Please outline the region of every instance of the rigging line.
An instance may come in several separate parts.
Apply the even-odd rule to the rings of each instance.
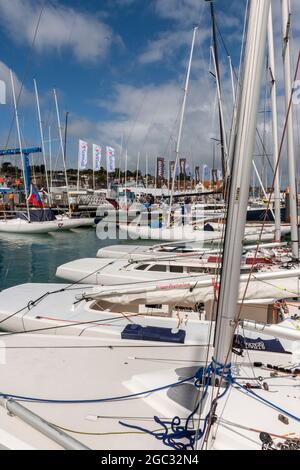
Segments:
[[[262,138],[260,134],[259,130],[256,126],[256,133],[260,143],[261,144],[264,156],[266,157],[272,172],[274,172],[274,169],[270,160]],[[226,53],[229,57],[231,56],[229,51],[225,43],[223,36],[219,27],[217,21],[216,22],[217,30],[219,34],[224,48]],[[237,87],[240,87],[240,79],[235,70],[235,67],[232,67],[234,75],[237,81]],[[250,0],[247,0],[247,4],[245,20],[244,24],[243,41],[244,41],[245,28],[247,19],[247,15],[248,1]],[[239,70],[241,70],[241,64],[243,52],[243,46],[241,49],[241,53]]]
[[[270,206],[272,193],[273,193],[275,184],[275,179],[278,171],[280,159],[281,159],[283,146],[289,117],[291,109],[293,94],[293,90],[292,90],[286,115],[285,120],[284,126],[280,143],[279,151],[273,178],[271,189],[268,200],[266,210],[261,228],[256,248],[255,255],[256,259],[260,248],[262,240],[262,236],[264,228],[266,224],[267,218],[267,214]],[[254,265],[252,265],[246,285],[241,304],[238,314],[236,320],[235,318],[236,325],[238,324],[244,302],[249,285],[251,277],[253,274],[254,269]],[[300,51],[298,57],[297,64],[294,76],[294,81],[296,81],[300,62]]]
[[[36,333],[44,331],[60,330],[66,328],[74,327],[84,325],[94,325],[95,327],[99,326],[103,323],[110,321],[122,320],[124,317],[123,315],[118,317],[110,317],[102,319],[95,319],[88,321],[77,322],[71,324],[69,323],[65,325],[57,325],[49,327],[37,328],[29,330],[4,333],[0,333],[0,338],[11,336],[22,335],[30,333]],[[144,316],[144,314],[137,313],[137,314],[128,315],[129,318]],[[111,347],[110,345],[105,347]]]
[[[292,290],[290,290],[286,288],[281,287],[264,280],[260,279],[256,279],[254,274],[254,280],[255,278],[257,282],[260,282],[270,286],[273,287],[279,291],[290,293],[295,295],[295,297],[299,295],[299,292],[296,292]]]
[[[272,190],[274,189],[275,180],[279,165],[280,159],[282,155],[282,150],[288,122],[289,114],[291,109],[293,94],[293,89],[291,94],[288,108],[286,114],[285,121],[280,144],[279,150],[272,183]],[[236,331],[241,316],[242,310],[252,274],[254,269],[254,265],[252,265],[246,285],[241,303],[238,311],[235,317],[234,322]],[[266,211],[260,232],[255,254],[256,258],[261,244],[263,230],[266,223],[267,215],[271,200],[272,191],[271,191],[269,197]],[[226,363],[228,363],[228,359],[230,355],[233,346],[234,338],[234,331],[233,333],[231,342],[226,358]],[[298,57],[297,64],[294,76],[294,80],[295,82],[297,77],[300,61],[300,51]],[[218,385],[217,396],[218,396],[224,376],[225,368],[223,368],[222,375]]]
[[[46,4],[45,0],[44,0],[39,14],[38,19],[34,33],[34,34],[30,48],[28,52],[27,59],[25,65],[24,73],[23,78],[20,89],[17,99],[17,108],[19,104],[19,103],[28,74],[33,55],[32,53],[35,45],[41,21],[45,8]],[[5,151],[7,149],[9,142],[9,141],[15,120],[15,113],[14,113],[12,118],[8,136],[5,147]]]
[[[72,287],[76,285],[76,286],[89,277],[94,274],[96,274],[103,269],[113,263],[113,260],[102,267],[97,269],[94,273],[89,274],[85,276],[79,280],[70,284],[65,287],[51,292],[47,292],[41,296],[34,300],[32,300],[28,301],[27,305],[15,312],[11,314],[5,318],[0,321],[0,325],[1,324],[12,318],[16,315],[27,309],[31,309],[33,308],[47,297],[51,295],[67,291],[68,290],[73,290]],[[92,289],[93,287],[94,286],[90,287],[86,286],[88,287],[82,287],[82,289],[87,288],[88,289]],[[81,289],[80,287],[75,288],[77,289]]]
[[[166,348],[172,349],[180,347],[180,349],[185,348],[198,348],[200,349],[209,347],[209,345],[203,345],[199,346],[194,344],[180,344],[180,346],[177,344],[172,344],[164,345],[160,343],[156,345],[148,344],[150,345],[137,345],[133,344],[127,345],[119,345],[121,344],[113,345],[109,344],[105,345],[77,346],[10,346],[0,346],[0,349],[21,350],[39,349],[44,350],[48,349],[52,350],[59,349],[75,349],[79,350],[90,349],[128,349],[126,348],[135,349],[155,349],[159,348],[168,349]],[[155,362],[166,363],[173,363],[181,365],[184,363],[190,364],[191,363],[200,364],[204,363],[202,361],[186,360],[176,360],[172,358],[166,359],[161,359],[145,357],[134,357],[130,359],[141,361]],[[3,336],[13,336],[24,332],[13,332],[11,333],[0,333],[0,338]],[[90,337],[83,337],[83,339],[90,339]]]
[[[95,433],[97,432],[88,432],[78,431],[60,426],[59,425],[48,422],[48,424],[49,424],[60,430],[74,434],[80,435],[95,436],[100,436],[121,435],[125,435],[123,436],[130,435],[142,435],[145,433],[141,431],[122,431]],[[162,432],[163,430],[164,429],[160,428],[150,432]],[[115,417],[116,421],[117,420],[122,418]],[[151,420],[152,422],[153,420],[153,416]],[[126,418],[124,418],[128,420],[130,419]]]
[[[226,419],[221,418],[219,421],[221,426],[223,423],[229,426],[237,427],[238,428],[249,431],[254,432],[259,434],[266,431],[261,430],[254,428],[242,425],[238,423],[235,423]],[[285,439],[290,440],[294,440],[295,438],[295,436],[290,438],[288,434],[281,435],[270,432],[268,432],[266,433],[273,437]]]

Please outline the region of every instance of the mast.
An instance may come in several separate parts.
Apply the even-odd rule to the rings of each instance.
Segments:
[[[275,221],[275,241],[279,242],[281,239],[281,224],[280,201],[279,169],[278,166],[279,149],[278,140],[278,132],[277,109],[277,100],[276,77],[275,66],[274,45],[274,41],[272,17],[272,6],[270,5],[268,24],[268,42],[269,62],[269,66],[271,89],[272,122],[273,146],[274,172],[276,171],[274,182],[274,199]]]
[[[223,262],[217,310],[217,320],[215,342],[215,358],[217,362],[227,366],[231,359],[232,342],[235,329],[234,322],[239,294],[240,274],[240,262],[242,253],[251,173],[252,161],[255,141],[256,123],[259,101],[265,49],[270,0],[252,0],[250,6],[243,79],[236,124],[237,128],[236,137],[233,154],[233,168],[229,198],[228,212],[224,246]]]
[[[138,187],[139,171],[140,161],[140,152],[138,152],[137,164],[136,179],[136,190]]]
[[[226,135],[224,118],[222,102],[221,93],[221,88],[219,78],[218,65],[215,54],[215,51],[213,47],[211,47],[211,52],[212,54],[215,71],[217,90],[218,101],[220,121],[221,136],[220,137],[221,148],[222,158],[222,168],[223,174],[226,178],[227,172],[227,168],[228,152]],[[223,181],[224,177],[223,175]]]
[[[175,187],[176,169],[179,164],[179,156],[182,133],[184,114],[185,112],[186,102],[188,91],[189,82],[193,55],[195,40],[196,33],[198,29],[198,26],[193,29],[193,34],[191,47],[189,59],[187,72],[184,90],[184,94],[181,108],[179,128],[175,154],[176,154],[174,170],[172,177],[172,185],[169,206],[170,204],[170,209],[168,214],[168,218],[167,225],[168,227],[170,224],[174,189]]]
[[[18,138],[20,153],[22,161],[22,166],[24,183],[25,193],[26,204],[28,220],[30,223],[30,214],[29,209],[28,198],[30,189],[31,188],[27,186],[30,185],[29,166],[28,160],[26,158],[23,154],[23,152],[21,136],[18,110],[16,98],[14,82],[12,70],[10,70],[10,75],[12,90],[14,107],[15,115],[17,130]]]
[[[210,2],[211,18],[212,22],[213,44],[213,52],[215,64],[216,78],[218,90],[218,94],[220,94],[219,101],[219,111],[220,133],[221,152],[221,156],[222,176],[224,182],[226,178],[226,158],[225,133],[224,129],[222,111],[222,107],[220,101],[221,97],[220,76],[220,72],[218,54],[217,40],[216,27],[216,20],[215,15],[214,4],[213,0],[205,0]]]
[[[63,143],[62,132],[60,116],[58,105],[56,90],[55,89],[53,90],[55,103],[57,116],[57,120],[59,133],[60,143],[63,160],[64,171],[65,175],[65,179],[67,191],[68,204],[69,210],[70,215],[71,213],[70,199],[69,192],[68,180],[67,171],[65,157],[65,151]]]
[[[41,143],[43,158],[45,168],[46,184],[47,190],[49,197],[50,207],[52,204],[52,199],[49,187],[48,170],[47,172],[46,155],[45,146],[43,128],[41,114],[40,107],[40,103],[38,90],[36,81],[35,79],[33,80],[34,84],[35,92],[37,109],[38,115],[39,125],[40,131]]]
[[[298,228],[297,199],[297,192],[294,149],[293,132],[293,113],[291,109],[288,116],[287,127],[287,142],[288,164],[289,187],[290,199],[291,238],[291,245],[293,258],[299,259]],[[284,81],[285,87],[285,98],[286,112],[288,112],[289,104],[292,94],[291,63],[290,40],[290,17],[291,17],[289,1],[287,0],[282,0],[282,22],[283,44]]]
[[[67,164],[67,140],[68,126],[68,122],[69,112],[66,112],[65,119],[65,124],[64,141],[64,151],[66,166]]]
[[[148,189],[148,154],[146,154],[146,189]]]
[[[50,124],[48,129],[49,145],[49,162],[50,180],[50,186],[52,192],[53,182],[52,165],[52,140],[51,131],[51,127]]]
[[[233,108],[235,107],[236,99],[235,85],[234,80],[234,72],[232,62],[230,54],[228,57],[230,70],[231,81],[232,91],[233,104]]]

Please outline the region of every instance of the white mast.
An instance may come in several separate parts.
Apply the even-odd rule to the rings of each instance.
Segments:
[[[252,162],[255,141],[256,123],[259,101],[266,41],[268,19],[270,0],[251,0],[247,37],[243,80],[236,123],[237,129],[232,162],[233,168],[228,210],[227,223],[224,246],[223,264],[217,312],[217,321],[215,341],[215,358],[217,362],[226,365],[230,362],[232,342],[235,328],[234,318],[236,314],[240,277],[240,264],[242,252],[246,218]]]
[[[225,172],[228,177],[228,147],[227,142],[225,125],[224,118],[223,108],[221,95],[221,91],[219,77],[215,55],[213,46],[211,46],[211,53],[212,55],[215,72],[215,76],[217,89],[217,94],[220,113],[220,117],[221,121],[222,131],[224,139],[225,168]]]
[[[16,98],[14,82],[12,70],[10,70],[10,74],[12,90],[14,106],[15,115],[16,123],[18,138],[20,154],[22,162],[23,177],[24,181],[25,195],[26,205],[27,211],[28,221],[30,221],[30,217],[28,199],[27,199],[29,192],[30,188],[27,187],[26,172],[24,160],[23,156],[23,152],[21,136],[18,110]]]
[[[125,198],[126,204],[127,206],[127,189],[126,191],[127,183],[127,174],[128,158],[128,152],[126,147],[125,160],[125,170],[124,185],[125,189],[124,190],[125,194]]]
[[[288,163],[289,186],[290,200],[291,235],[291,240],[292,254],[295,259],[299,259],[298,232],[297,199],[297,193],[294,149],[293,132],[293,113],[291,108],[289,114],[287,124],[287,141]],[[288,0],[282,0],[282,21],[283,43],[284,80],[285,86],[285,97],[286,113],[289,109],[289,105],[292,94],[291,64],[290,41],[289,32],[290,34],[290,6]]]
[[[122,160],[123,148],[123,144],[124,134],[122,134],[120,149],[119,158],[119,173],[118,184],[121,185],[121,176]]]
[[[194,48],[196,32],[199,29],[196,26],[193,31],[192,43],[191,47],[189,60],[186,78],[184,90],[184,94],[183,99],[180,116],[180,122],[175,154],[176,154],[174,171],[172,177],[172,185],[170,199],[170,206],[168,216],[167,226],[170,226],[173,196],[175,185],[175,177],[177,165],[179,164],[179,156],[181,140],[182,134],[183,122],[185,110],[188,91],[189,81]]]
[[[146,189],[148,189],[148,154],[146,154]]]
[[[69,209],[69,213],[71,214],[70,198],[69,193],[68,179],[66,166],[65,157],[65,151],[63,143],[62,133],[60,115],[58,105],[56,90],[55,89],[53,90],[56,109],[58,126],[60,142],[61,149],[63,160],[64,169],[66,186],[67,190],[68,205]]]
[[[140,158],[140,152],[138,152],[137,165],[136,181],[136,190],[138,186],[138,176],[139,172]]]
[[[235,87],[234,78],[234,73],[232,63],[231,56],[228,56],[230,71],[231,80],[232,90],[233,103],[233,107],[235,107],[236,99]]]
[[[279,169],[278,164],[279,151],[278,140],[278,132],[277,109],[277,101],[276,78],[275,66],[274,47],[274,41],[272,17],[272,7],[270,4],[270,9],[268,23],[268,40],[269,62],[269,66],[271,86],[272,121],[273,143],[273,152],[274,170],[276,173],[274,183],[274,192],[275,226],[275,241],[281,241],[281,224],[280,201]]]
[[[44,137],[42,121],[40,107],[40,103],[38,90],[36,81],[37,80],[33,79],[35,91],[36,101],[38,116],[40,132],[42,151],[45,170],[46,181],[47,193],[48,191],[50,206],[52,203],[52,199],[49,187],[48,171],[47,170],[46,155]]]
[[[52,192],[53,183],[52,166],[52,140],[51,131],[51,127],[50,124],[48,129],[49,141],[49,162],[50,180],[50,186]]]

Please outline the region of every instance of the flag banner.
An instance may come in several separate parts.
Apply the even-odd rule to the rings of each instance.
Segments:
[[[94,171],[99,171],[101,168],[101,160],[102,150],[100,146],[93,144],[93,167]]]
[[[186,167],[186,158],[181,158],[180,161],[180,173],[184,175],[185,175]]]
[[[6,103],[6,83],[2,80],[0,80],[0,104],[5,105]]]
[[[27,199],[28,203],[32,205],[36,206],[40,208],[43,208],[43,203],[39,193],[35,185],[31,184],[30,187],[30,193]]]
[[[218,180],[217,175],[217,169],[212,169],[211,172],[211,179],[214,185],[215,184],[216,184]]]
[[[175,163],[175,161],[169,161],[169,175],[170,179],[172,179],[174,175]]]
[[[197,184],[200,180],[200,168],[201,167],[197,166],[195,168],[195,180]]]
[[[79,166],[79,170],[82,170],[86,169],[88,160],[88,146],[87,142],[80,140],[79,141],[79,152],[78,156]]]
[[[157,160],[157,177],[163,179],[164,177],[164,169],[165,171],[164,164],[164,157],[158,157]]]
[[[186,177],[190,177],[191,175],[190,167],[189,164],[186,164],[185,167],[185,175]]]
[[[115,149],[110,147],[106,147],[107,168],[107,172],[110,173],[114,172],[115,170]]]
[[[217,178],[220,182],[223,178],[222,175],[222,171],[221,170],[217,170]]]
[[[203,166],[202,173],[202,180],[205,181],[209,181],[210,179],[210,171],[208,165],[204,164]]]

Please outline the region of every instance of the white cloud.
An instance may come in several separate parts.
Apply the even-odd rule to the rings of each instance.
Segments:
[[[91,143],[96,142],[102,145],[112,145],[118,149],[123,134],[124,137],[123,144],[128,148],[129,158],[129,168],[134,168],[138,152],[141,152],[142,160],[149,154],[150,168],[154,172],[155,158],[160,155],[170,159],[174,158],[174,151],[178,130],[178,116],[182,100],[182,84],[171,81],[165,84],[136,87],[125,85],[117,85],[114,99],[101,100],[99,104],[103,109],[107,109],[114,114],[114,118],[101,122],[94,123],[78,117],[70,126],[69,131],[76,141],[83,136]],[[206,75],[191,81],[190,92],[188,98],[183,133],[181,153],[186,156],[196,164],[209,161],[211,157],[211,138],[215,130],[213,114],[215,91],[211,88]],[[142,166],[144,170],[145,161]]]
[[[53,50],[62,51],[71,50],[76,59],[81,62],[88,62],[105,57],[113,40],[113,34],[111,28],[94,16],[87,13],[77,11],[72,8],[61,5],[58,2],[45,4],[36,40],[35,47],[38,51]],[[25,0],[0,1],[0,22],[2,27],[16,43],[26,42],[31,45],[42,6],[41,1]]]
[[[149,42],[144,52],[139,56],[138,61],[142,64],[164,61],[168,59],[173,59],[178,53],[179,49],[185,46],[186,52],[190,46],[192,38],[192,30],[178,30],[180,31],[164,32],[156,39]],[[196,45],[200,43],[201,44],[208,38],[210,33],[209,29],[202,26],[197,32],[196,39]]]
[[[0,61],[0,79],[3,80],[6,86],[6,99],[8,104],[12,102],[12,88],[11,83],[10,70],[8,66],[4,62]],[[20,99],[19,104],[26,106],[32,104],[34,99],[34,95],[23,85]],[[18,77],[13,71],[13,78],[16,96],[17,100],[20,93],[22,82]]]

